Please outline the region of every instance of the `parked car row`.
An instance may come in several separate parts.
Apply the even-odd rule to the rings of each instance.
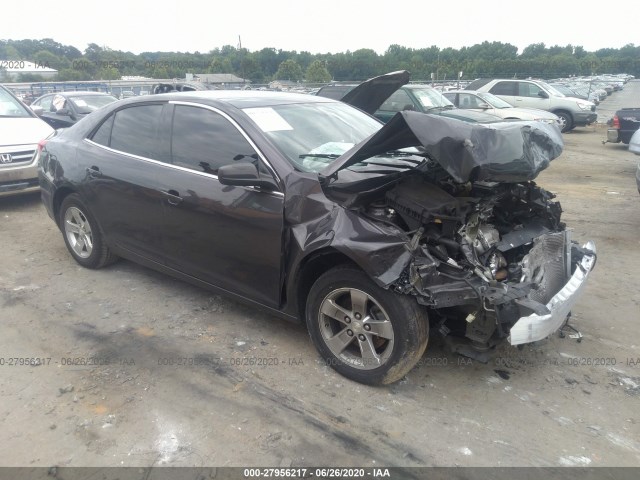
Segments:
[[[417,111],[462,120],[473,123],[492,123],[507,120],[538,120],[562,127],[559,117],[544,110],[528,108],[516,108],[491,94],[477,92],[450,90],[442,92],[427,84],[409,84],[409,72],[399,71],[373,78],[359,84],[337,84],[324,86],[314,94],[339,100],[357,107],[386,123],[397,113],[403,111]],[[380,98],[372,94],[372,90],[376,91]],[[385,85],[386,89],[381,89],[380,85]]]

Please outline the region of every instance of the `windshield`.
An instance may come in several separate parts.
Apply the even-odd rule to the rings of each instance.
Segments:
[[[572,90],[568,87],[563,85],[554,85],[553,88],[554,88],[562,93],[567,96],[572,96],[573,94]]]
[[[292,104],[253,108],[247,108],[243,110],[256,124],[296,169],[308,172],[318,172],[329,165],[333,160],[381,128],[383,124],[366,114],[346,104],[337,102],[326,103]]]
[[[84,96],[74,96],[69,98],[79,113],[84,114],[90,113],[117,100],[116,98],[110,95],[86,95]]]
[[[552,86],[546,83],[547,82],[538,81],[539,84],[549,93],[554,96],[561,97],[565,97],[565,95],[561,92]]]
[[[453,103],[448,100],[441,92],[429,87],[422,88],[411,88],[411,90],[425,110],[436,107],[454,107]]]
[[[24,105],[6,90],[0,87],[0,117],[14,117],[29,118],[32,116]]]
[[[513,106],[500,98],[490,93],[484,92],[478,92],[477,95],[488,103],[495,108],[501,109],[506,108],[513,108]]]

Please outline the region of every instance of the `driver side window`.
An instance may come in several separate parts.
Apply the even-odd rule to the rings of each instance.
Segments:
[[[525,82],[519,84],[519,94],[520,96],[537,98],[542,90],[537,85],[530,83]]]
[[[468,109],[476,109],[480,108],[479,105],[481,101],[477,96],[469,94],[463,93],[459,93],[459,108]]]
[[[43,98],[42,99],[42,100],[35,105],[38,106],[42,107],[44,112],[49,112],[51,108],[52,104],[53,96],[47,96]]]
[[[173,164],[195,170],[212,174],[217,174],[218,169],[222,166],[239,162],[251,162],[260,170],[260,160],[257,152],[233,124],[219,114],[203,108],[188,106],[176,105],[174,110],[171,143],[171,156]]]
[[[397,90],[382,104],[379,110],[384,111],[397,112],[405,110],[407,106],[412,105],[413,107],[413,103],[407,93],[403,90]]]

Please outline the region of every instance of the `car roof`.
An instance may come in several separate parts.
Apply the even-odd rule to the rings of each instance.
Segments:
[[[104,92],[86,91],[77,91],[73,90],[75,91],[71,91],[51,92],[41,96],[52,95],[60,95],[65,97],[82,96],[112,96],[112,94]]]
[[[448,94],[456,94],[460,93],[469,94],[476,94],[488,93],[486,92],[479,92],[474,90],[458,89],[456,90],[449,90],[445,92],[441,92],[445,95]]]
[[[414,83],[410,84],[407,84],[400,88],[409,89],[414,89],[423,88],[434,89],[434,87],[428,84],[419,84]]]
[[[287,104],[314,103],[340,103],[335,100],[324,97],[298,93],[264,91],[242,90],[210,90],[206,91],[174,92],[163,94],[159,94],[151,96],[140,96],[125,101],[130,104],[141,102],[148,102],[162,99],[172,101],[198,101],[204,103],[225,103],[237,108],[263,107]]]

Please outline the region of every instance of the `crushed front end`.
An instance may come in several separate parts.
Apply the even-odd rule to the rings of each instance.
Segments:
[[[476,356],[506,338],[514,345],[541,340],[559,329],[565,321],[595,262],[595,247],[591,242],[582,247],[571,241],[570,232],[560,220],[561,208],[550,193],[540,188],[534,182],[516,183],[474,182],[463,184],[447,181],[438,182],[416,175],[403,180],[386,193],[383,202],[374,203],[368,211],[371,216],[381,215],[410,231],[413,260],[394,287],[399,292],[416,296],[418,302],[430,308],[441,333],[465,337],[471,342],[458,346],[460,353]]]
[[[596,258],[595,246],[591,241],[582,246],[572,241],[570,232],[561,220],[561,207],[552,194],[536,185],[532,180],[562,152],[562,136],[557,128],[538,122],[515,122],[490,125],[476,125],[403,111],[373,137],[340,159],[340,166],[326,172],[330,174],[373,155],[383,156],[395,148],[417,147],[425,161],[411,171],[377,189],[360,192],[349,197],[339,177],[331,189],[348,209],[358,209],[365,219],[401,229],[407,236],[406,246],[411,258],[395,281],[383,285],[403,294],[414,295],[419,303],[429,308],[432,325],[449,338],[467,338],[455,346],[455,351],[481,360],[495,344],[508,339],[512,346],[542,340],[562,327],[594,266]]]

